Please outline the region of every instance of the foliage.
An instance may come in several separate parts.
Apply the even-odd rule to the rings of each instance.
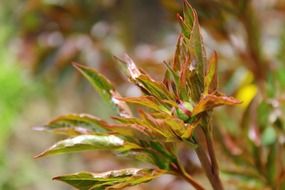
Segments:
[[[108,100],[118,112],[118,116],[112,118],[116,121],[113,125],[93,116],[83,115],[70,115],[60,117],[40,129],[64,133],[71,138],[60,141],[36,157],[53,154],[100,149],[108,149],[121,154],[130,155],[135,158],[143,161],[152,163],[157,168],[153,169],[135,169],[143,172],[128,172],[134,169],[130,169],[122,171],[114,171],[107,175],[102,184],[97,182],[103,180],[98,175],[103,177],[107,174],[94,174],[80,173],[55,178],[66,182],[80,189],[98,189],[105,187],[116,189],[145,182],[157,177],[164,173],[180,176],[184,178],[197,189],[205,189],[186,172],[178,157],[178,145],[182,143],[189,144],[194,147],[197,154],[214,189],[223,189],[219,176],[218,169],[212,142],[212,127],[210,121],[212,108],[222,105],[233,105],[241,103],[232,97],[228,97],[219,92],[217,88],[217,56],[214,52],[211,58],[207,61],[205,53],[196,12],[187,1],[184,2],[183,16],[178,16],[182,29],[182,33],[178,40],[175,57],[172,63],[165,63],[167,70],[163,81],[156,81],[141,69],[137,68],[134,62],[127,56],[117,59],[126,69],[129,80],[140,88],[144,95],[140,97],[122,97],[114,89],[112,84],[102,75],[93,69],[76,64],[75,67],[87,78],[102,97]],[[134,114],[128,106],[128,103],[140,106],[138,113]],[[202,146],[202,141],[206,137],[207,147]],[[126,183],[125,171],[131,180]],[[117,176],[118,172],[118,179],[114,180],[113,175]]]
[[[284,33],[280,35],[275,53],[269,52],[270,38],[265,34],[263,24],[268,21],[267,15],[275,14],[265,11],[258,13],[263,9],[256,5],[256,1],[225,1],[221,0],[210,1],[188,0],[197,12],[185,1],[182,16],[177,15],[182,31],[178,39],[175,55],[173,61],[164,63],[166,70],[163,81],[154,80],[151,76],[141,69],[127,56],[120,58],[116,58],[131,82],[141,89],[144,95],[137,97],[123,97],[115,89],[113,84],[95,69],[77,64],[73,64],[89,81],[99,94],[109,102],[118,115],[112,117],[114,121],[108,122],[89,114],[70,114],[59,117],[39,129],[65,135],[67,139],[60,141],[38,156],[42,156],[67,152],[77,152],[81,150],[104,150],[108,148],[117,154],[152,164],[152,169],[129,169],[99,174],[81,173],[67,175],[54,178],[68,183],[80,189],[121,188],[149,181],[163,174],[170,174],[182,177],[197,189],[206,189],[194,179],[195,172],[192,172],[181,157],[181,147],[187,146],[187,150],[191,149],[195,151],[208,179],[214,189],[223,189],[216,159],[216,150],[218,154],[223,183],[229,182],[237,189],[281,189],[285,188],[284,167],[284,67]],[[218,49],[220,68],[223,73],[219,76],[222,82],[224,91],[241,99],[243,103],[235,108],[227,109],[219,109],[212,113],[213,108],[222,105],[234,105],[240,103],[236,98],[226,96],[218,91],[218,83],[217,52],[207,58],[201,35],[201,29],[198,22],[197,13],[199,17],[201,26],[211,38],[206,44]],[[160,0],[170,11],[181,11],[174,1]],[[274,13],[284,11],[284,3],[277,1],[271,8]],[[125,172],[132,171],[144,171],[138,176],[136,172],[129,172],[126,178]],[[118,179],[112,177],[118,173]]]

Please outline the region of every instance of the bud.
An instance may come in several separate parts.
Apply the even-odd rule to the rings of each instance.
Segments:
[[[184,121],[188,121],[191,117],[193,109],[193,107],[191,103],[189,102],[181,102],[178,106],[178,108],[176,110],[176,114],[178,118]]]

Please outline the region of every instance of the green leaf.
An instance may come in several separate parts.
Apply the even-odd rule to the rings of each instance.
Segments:
[[[82,135],[78,136],[60,141],[55,144],[47,150],[43,152],[36,156],[36,158],[38,157],[42,157],[48,155],[59,154],[66,153],[83,151],[88,150],[112,150],[120,152],[123,152],[128,151],[134,149],[138,149],[142,148],[135,144],[127,142],[121,138],[113,135],[100,136],[96,135]]]
[[[74,64],[74,67],[80,71],[88,81],[89,81],[99,94],[99,95],[107,101],[112,103],[112,104],[116,109],[121,116],[128,117],[132,115],[132,114],[127,104],[115,98],[116,97],[120,97],[120,95],[114,88],[110,81],[107,79],[101,74],[94,69],[82,65],[76,64]]]
[[[104,133],[106,132],[106,128],[108,125],[104,120],[88,114],[69,114],[58,117],[51,121],[46,125],[39,127],[34,128],[37,130],[46,130],[51,131],[55,133],[62,134],[69,136],[75,136],[81,134],[85,134],[94,133],[98,134],[99,133]]]
[[[147,75],[141,75],[137,78],[138,84],[138,85],[146,90],[149,94],[154,96],[157,98],[162,99],[166,99],[170,100],[174,98],[173,97],[167,89],[165,85],[161,82],[158,82],[154,80]]]
[[[175,71],[174,70],[169,63],[165,62],[163,62],[166,67],[167,70],[166,70],[163,82],[163,84],[167,87],[168,91],[172,91],[170,92],[174,94],[177,96],[178,96],[177,90],[180,90],[178,89],[177,88],[179,84],[179,76],[177,72]]]
[[[156,169],[146,169],[128,168],[130,169],[115,170],[107,172],[101,173],[92,173],[84,172],[67,175],[55,177],[53,179],[65,182],[80,190],[97,190],[120,189],[131,186],[137,185],[143,183],[148,182],[160,176],[161,175],[166,173],[165,171]]]

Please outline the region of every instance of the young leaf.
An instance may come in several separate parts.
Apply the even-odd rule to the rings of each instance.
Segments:
[[[74,67],[80,71],[87,79],[101,96],[106,100],[109,102],[111,102],[118,112],[120,116],[128,117],[132,115],[132,114],[127,104],[124,103],[113,97],[120,97],[120,95],[114,88],[110,81],[103,76],[103,75],[99,73],[94,69],[82,65],[76,64],[74,64]]]
[[[128,56],[126,54],[123,59],[117,58],[116,58],[119,62],[124,64],[127,68],[129,77],[131,80],[133,82],[139,87],[141,88],[143,92],[144,92],[148,95],[152,95],[158,98],[163,99],[171,99],[172,97],[164,84],[160,82],[158,82],[154,80],[149,76],[139,69],[137,67],[133,60]]]
[[[161,175],[166,173],[165,171],[156,169],[146,169],[128,168],[130,169],[115,170],[107,172],[101,173],[92,173],[84,172],[61,176],[55,177],[53,179],[65,182],[74,187],[80,190],[87,190],[120,189],[131,186],[137,185],[143,183],[148,182],[160,176]]]
[[[187,83],[187,79],[189,71],[190,59],[190,58],[188,55],[185,59],[184,63],[182,63],[181,67],[181,71],[180,73],[178,89],[177,89],[179,92],[180,98],[185,101],[189,98],[188,96],[187,89],[188,91],[187,86],[188,88]]]
[[[134,97],[118,98],[119,100],[124,101],[130,103],[141,105],[152,109],[156,111],[162,111],[168,113],[170,113],[170,111],[158,101],[155,97],[151,96],[142,96],[138,97]]]
[[[120,63],[121,63],[121,67],[122,67],[125,73],[125,74],[129,75],[129,77],[133,80],[137,80],[135,79],[144,73],[139,69],[137,67],[133,60],[126,54],[125,54],[123,58],[121,58],[115,57],[116,60]]]
[[[185,1],[183,9],[184,14],[184,18],[179,18],[182,29],[183,35],[184,33],[185,39],[184,37],[185,48],[188,48],[191,55],[192,61],[192,70],[193,70],[197,73],[200,78],[201,81],[203,81],[204,67],[206,63],[206,58],[201,35],[199,26],[198,17],[196,12],[187,1]]]
[[[240,101],[232,97],[223,96],[211,94],[208,94],[199,101],[194,108],[192,114],[192,116],[194,116],[202,112],[210,110],[214,108],[215,107],[223,105],[232,105],[239,104],[240,102]]]
[[[163,84],[167,87],[168,91],[172,91],[170,92],[174,94],[177,96],[178,96],[176,90],[177,92],[177,87],[179,84],[179,76],[177,72],[175,71],[174,70],[169,63],[165,62],[163,62],[166,67],[167,70],[166,70],[163,82]]]
[[[206,94],[214,92],[217,88],[217,54],[215,51],[210,58],[210,60],[208,62],[208,66],[206,74],[204,81],[204,93],[206,96]]]
[[[70,136],[72,136],[80,134],[86,134],[94,132],[95,133],[105,133],[107,129],[105,129],[108,124],[104,121],[101,119],[91,115],[87,114],[68,114],[56,118],[48,123],[48,124],[41,127],[37,127],[34,129],[39,130],[48,130],[53,132]]]
[[[175,54],[174,56],[173,65],[172,67],[173,71],[177,71],[180,70],[180,65],[182,57],[181,52],[182,54],[182,49],[181,51],[183,36],[181,35],[179,35],[176,46]],[[179,16],[178,14],[177,16]]]
[[[143,119],[144,119],[146,123],[146,127],[150,129],[155,135],[156,133],[156,140],[162,139],[165,141],[170,142],[177,141],[179,138],[179,134],[182,133],[183,133],[184,125],[183,121],[176,118],[170,116],[166,118],[162,119],[160,118],[156,118],[155,115],[154,115],[141,111],[141,115]]]
[[[134,149],[138,149],[142,148],[137,145],[132,143],[126,142],[123,139],[113,135],[100,136],[94,135],[82,135],[78,136],[60,141],[55,144],[47,150],[43,152],[36,156],[36,158],[41,157],[48,155],[67,153],[72,152],[76,152],[88,150],[112,150],[120,152],[123,152],[128,151]]]
[[[158,82],[154,80],[147,75],[140,75],[137,79],[137,83],[139,86],[140,87],[146,90],[149,94],[154,96],[157,98],[162,99],[166,99],[170,100],[174,98],[173,97],[167,89],[165,85],[162,82]]]

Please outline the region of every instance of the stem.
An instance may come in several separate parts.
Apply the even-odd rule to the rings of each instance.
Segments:
[[[195,189],[200,190],[205,190],[205,188],[203,187],[192,178],[189,174],[185,173],[182,177],[192,185]]]
[[[198,142],[198,146],[195,150],[198,157],[201,163],[210,182],[214,190],[222,190],[224,189],[221,181],[219,176],[218,167],[215,154],[213,145],[212,141],[212,137],[209,133],[209,131],[205,131],[202,129],[198,130],[197,131],[200,138],[196,138],[197,144]],[[206,139],[208,154],[205,151],[203,146],[201,142],[201,138],[203,138],[203,135]],[[209,153],[209,157],[208,155]],[[209,158],[210,156],[210,160]]]
[[[219,175],[218,172],[219,174],[219,169],[215,153],[212,139],[212,135],[207,131],[206,130],[205,134],[208,150],[209,155],[212,166],[212,171],[215,175]]]
[[[184,168],[179,162],[178,160],[177,164],[178,162],[178,170],[182,177],[192,185],[195,189],[200,190],[205,190],[205,188],[196,181],[194,180],[196,179],[192,178],[192,176],[187,173]]]

